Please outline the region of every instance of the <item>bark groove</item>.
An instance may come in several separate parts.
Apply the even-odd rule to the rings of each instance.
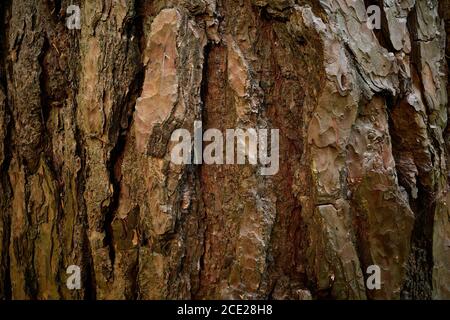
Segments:
[[[393,0],[153,0],[78,0],[5,0],[0,3],[0,251],[0,299],[450,299],[450,138],[448,88],[450,5],[448,1]],[[261,176],[262,165],[176,165],[171,161],[172,133],[177,129],[186,129],[193,135],[196,121],[202,121],[202,129],[280,129],[279,170],[274,176]],[[71,265],[81,266],[82,289],[68,290],[66,268]],[[74,3],[81,9],[81,30],[66,28],[67,8]],[[368,266],[380,266],[382,281],[379,291],[366,288]],[[369,29],[367,9],[376,4],[381,10],[381,29]]]

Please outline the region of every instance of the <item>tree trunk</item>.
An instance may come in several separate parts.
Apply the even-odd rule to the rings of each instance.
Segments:
[[[450,2],[445,0],[320,0],[101,0],[2,0],[0,10],[0,299],[311,299],[450,299],[450,129],[447,125],[447,69]],[[173,131],[183,128],[194,134],[194,121],[206,129],[256,128],[279,129],[279,171],[273,175],[261,175],[262,165],[174,164],[171,157]],[[81,290],[70,290],[66,284],[68,266],[81,267]],[[367,9],[373,4],[381,7],[381,29],[369,29]],[[69,5],[79,5],[82,29],[68,29]],[[382,286],[374,290],[367,286],[370,266],[379,266]]]

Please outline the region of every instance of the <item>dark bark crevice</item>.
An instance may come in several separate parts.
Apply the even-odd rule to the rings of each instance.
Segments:
[[[417,91],[440,97],[423,83],[433,77],[433,58],[424,63],[421,51],[434,40],[418,38],[417,31],[433,34],[425,15],[435,16],[431,8],[412,9],[407,19],[413,48],[412,53],[394,51],[397,39],[389,36],[390,11],[385,15],[382,0],[365,0],[357,4],[335,2],[332,9],[314,0],[280,1],[172,1],[81,2],[82,30],[68,30],[65,25],[66,7],[75,1],[59,0],[32,3],[6,0],[0,4],[0,104],[0,127],[0,153],[0,299],[43,299],[52,290],[51,298],[78,299],[207,298],[322,299],[347,298],[380,298],[429,299],[438,295],[432,285],[447,274],[446,251],[433,241],[445,227],[442,184],[449,183],[450,177],[440,160],[449,164],[450,131],[448,123],[442,138],[430,119],[438,112],[427,105],[423,117],[406,120],[423,113],[406,105],[415,73]],[[193,120],[202,120],[204,130],[260,127],[280,129],[280,166],[278,175],[266,177],[256,175],[261,165],[177,166],[168,161],[171,131],[181,127],[191,130]],[[374,293],[360,285],[367,279],[366,267],[377,262],[395,285]],[[360,22],[363,8],[373,4],[381,6],[382,30],[374,30],[375,38]],[[151,128],[148,153],[136,151],[136,106],[141,101],[143,130]],[[82,268],[82,291],[69,291],[65,286],[66,268],[74,263]],[[150,63],[166,55],[176,61],[173,66]],[[414,180],[403,162],[405,158],[419,168]],[[440,13],[448,24],[450,14],[441,1]],[[147,75],[164,80],[160,88]],[[354,46],[348,41],[378,41]],[[410,241],[412,247],[408,262],[404,256]],[[147,52],[153,61],[143,67]],[[360,27],[361,37],[349,34]],[[431,65],[428,75],[421,64]],[[414,141],[421,137],[427,146]],[[1,91],[7,98],[2,106]]]
[[[0,22],[3,26],[0,30],[0,99],[4,99],[0,103],[3,103],[2,111],[0,108],[0,126],[3,126],[2,130],[3,136],[0,136],[0,219],[0,224],[2,227],[3,235],[0,239],[0,243],[2,250],[0,253],[0,300],[6,300],[11,299],[12,295],[11,288],[10,265],[9,247],[10,243],[10,230],[11,226],[10,219],[9,201],[11,193],[8,175],[8,171],[11,158],[11,131],[12,127],[11,114],[8,103],[8,98],[6,72],[6,54],[7,50],[6,41],[6,31],[8,22],[6,18],[10,7],[10,0],[0,3]]]
[[[198,184],[198,195],[197,197],[199,202],[198,209],[199,214],[201,217],[199,224],[203,226],[202,245],[201,253],[199,259],[199,266],[197,284],[196,288],[192,288],[190,293],[193,299],[202,299],[199,295],[199,291],[201,287],[202,270],[204,269],[204,260],[206,248],[205,249],[206,241],[205,242],[207,229],[206,226],[206,213],[204,209],[202,193],[203,186],[201,177],[203,165],[199,165],[196,170],[196,180]],[[208,125],[206,105],[208,90],[210,63],[209,65],[210,57],[213,53],[214,49],[217,45],[209,41],[204,48],[203,56],[204,58],[202,73],[202,80],[200,90],[200,97],[202,110],[201,111],[201,119],[203,126],[207,127]]]

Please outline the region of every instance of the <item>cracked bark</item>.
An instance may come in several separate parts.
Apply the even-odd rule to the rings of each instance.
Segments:
[[[446,1],[280,0],[78,1],[81,9],[81,31],[65,28],[66,9],[73,1],[4,0],[0,5],[0,268],[0,299],[208,299],[212,298],[329,299],[450,299],[449,127],[447,98],[449,5]],[[170,161],[171,133],[180,127],[192,131],[194,122],[201,119],[204,128],[280,128],[280,170],[275,176],[261,176],[253,165],[175,165]],[[366,25],[366,7],[374,3],[382,8],[382,30],[370,30]],[[68,290],[65,283],[67,266],[78,265],[82,268],[82,290]],[[367,267],[376,264],[382,269],[382,290],[366,290]]]

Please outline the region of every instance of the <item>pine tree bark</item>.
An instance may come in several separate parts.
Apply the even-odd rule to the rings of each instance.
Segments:
[[[398,0],[179,0],[175,1],[111,0],[3,0],[0,9],[0,299],[330,299],[450,299],[450,154],[450,129],[448,125],[448,75],[450,3],[444,0]],[[204,129],[275,128],[280,130],[280,169],[274,176],[262,176],[254,165],[174,165],[170,157],[172,131],[182,127],[193,131],[195,121],[202,121]],[[66,268],[72,264],[82,267],[82,289],[68,290]],[[81,30],[66,28],[67,7],[73,3],[81,7]],[[368,266],[380,266],[382,282],[380,291],[366,288]],[[381,30],[368,29],[366,11],[371,4],[381,7]]]

